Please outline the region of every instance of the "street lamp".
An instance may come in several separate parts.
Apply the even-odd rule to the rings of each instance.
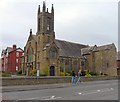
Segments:
[[[27,70],[26,74],[28,77],[29,73],[30,63],[27,63]]]

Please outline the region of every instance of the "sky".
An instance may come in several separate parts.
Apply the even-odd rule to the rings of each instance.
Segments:
[[[104,45],[114,43],[118,49],[118,0],[44,0],[46,1],[46,5],[48,8],[50,13],[51,9],[51,5],[53,4],[54,5],[55,15],[55,33],[56,39],[64,40],[77,43],[93,46],[94,45],[99,45],[97,46]],[[42,11],[43,0],[0,0],[0,52],[8,46],[12,47],[13,44],[15,44],[23,49],[26,44],[29,34],[30,29],[32,29],[33,33],[36,34],[37,30],[37,15],[38,5],[40,5]]]

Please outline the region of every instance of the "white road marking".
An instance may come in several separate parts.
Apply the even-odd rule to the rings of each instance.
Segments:
[[[113,90],[115,89],[111,88],[109,89]]]
[[[41,99],[52,97],[50,96],[45,96],[40,98],[43,98]]]
[[[97,92],[100,92],[102,90],[97,90]]]
[[[18,99],[21,100],[33,100],[41,98],[39,97],[35,97],[33,98],[28,98]]]
[[[50,96],[52,97],[44,99],[42,100],[53,100],[61,98],[61,97]]]
[[[38,97],[30,98],[18,99],[21,100],[38,100],[36,99],[43,100],[53,100],[61,98],[61,97],[49,96],[46,96],[42,97]]]
[[[80,95],[83,93],[78,93]]]
[[[81,92],[77,93],[80,95],[85,95],[98,93],[103,92],[113,91],[115,89],[111,88],[104,88],[106,89],[93,90]]]

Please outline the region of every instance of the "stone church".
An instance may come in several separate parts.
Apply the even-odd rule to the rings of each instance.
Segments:
[[[80,69],[84,70],[89,69],[97,73],[104,73],[110,75],[116,74],[116,69],[115,71],[116,65],[116,48],[114,44],[106,45],[100,47],[95,45],[96,46],[91,47],[91,46],[75,43],[61,40],[55,39],[54,22],[54,8],[52,3],[51,12],[48,12],[48,8],[46,8],[46,5],[44,1],[43,4],[42,11],[39,4],[37,15],[37,30],[36,34],[34,34],[32,33],[32,29],[30,29],[30,33],[26,44],[24,48],[24,71],[26,71],[27,75],[30,75],[30,71],[33,69],[35,69],[39,70],[40,74],[40,75],[45,74],[49,76],[59,76],[60,74],[60,72],[68,72],[68,73],[72,70],[74,70],[76,72]]]

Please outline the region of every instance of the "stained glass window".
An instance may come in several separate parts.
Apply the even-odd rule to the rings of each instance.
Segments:
[[[27,54],[27,58],[28,62],[32,62],[33,58],[33,49],[30,47],[28,50]]]

